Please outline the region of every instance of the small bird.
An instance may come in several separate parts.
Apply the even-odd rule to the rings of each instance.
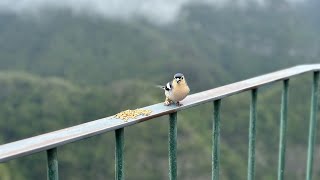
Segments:
[[[157,86],[159,87],[163,89],[164,89],[166,98],[164,104],[165,105],[167,106],[173,104],[171,103],[175,103],[178,107],[179,106],[183,105],[179,102],[182,100],[187,96],[190,91],[190,90],[185,79],[184,75],[180,73],[176,73],[178,74],[175,74],[173,80],[169,82],[164,86]]]

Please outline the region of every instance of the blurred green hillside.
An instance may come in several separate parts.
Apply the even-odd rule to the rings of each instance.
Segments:
[[[191,4],[184,8],[179,18],[172,24],[161,26],[139,19],[127,22],[84,16],[74,16],[67,11],[52,12],[46,16],[38,19],[1,14],[0,19],[0,138],[1,144],[75,125],[112,115],[122,110],[135,108],[157,103],[163,100],[163,92],[153,87],[157,84],[166,83],[177,72],[184,72],[193,93],[294,65],[319,62],[319,26],[314,22],[320,14],[311,6],[295,7],[285,4],[280,8],[276,6],[261,8],[254,5],[247,9],[231,6],[216,8]],[[167,179],[167,116],[126,128],[126,178],[134,180]],[[212,104],[208,103],[179,113],[178,144],[178,155],[179,179],[211,179],[211,154]],[[249,107],[249,93],[243,93],[222,101],[222,120],[221,179],[238,180],[246,179]],[[95,179],[108,179],[114,177],[114,133],[108,133],[59,148],[59,169],[61,178],[70,180]],[[290,97],[286,179],[304,179],[311,84],[311,74],[291,79]],[[268,86],[259,90],[257,149],[257,168],[256,179],[263,180],[276,179],[281,82],[273,86]],[[44,152],[0,165],[0,180],[46,179],[46,157]],[[314,179],[320,179],[319,163],[320,156],[316,152]]]
[[[74,82],[78,84],[101,85],[107,85],[115,81],[134,78],[154,83],[161,83],[168,80],[175,73],[179,71],[184,72],[195,85],[196,90],[210,88],[214,86],[227,83],[296,64],[318,62],[319,44],[318,32],[302,10],[288,9],[275,11],[272,7],[265,9],[253,7],[246,10],[233,7],[218,9],[196,5],[191,6],[186,7],[181,16],[175,23],[165,26],[158,26],[142,21],[123,22],[94,18],[74,16],[66,12],[53,13],[38,19],[23,18],[9,15],[0,17],[0,69],[7,70],[24,71],[43,76],[57,76]]]

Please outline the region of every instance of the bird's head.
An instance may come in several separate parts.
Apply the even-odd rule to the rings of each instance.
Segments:
[[[178,73],[174,75],[174,79],[177,83],[178,84],[186,82],[185,81],[184,75],[182,73]]]

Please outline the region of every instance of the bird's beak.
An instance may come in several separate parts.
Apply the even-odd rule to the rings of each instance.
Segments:
[[[178,84],[181,82],[181,79],[178,79],[176,80]]]

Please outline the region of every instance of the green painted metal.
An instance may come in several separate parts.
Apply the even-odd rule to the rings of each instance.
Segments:
[[[169,131],[168,140],[169,162],[169,179],[172,180],[176,180],[177,178],[177,113],[175,112],[176,113],[171,113],[169,116]]]
[[[115,137],[116,141],[115,152],[115,180],[124,180],[124,128],[120,128],[120,129],[115,130]]]
[[[286,139],[287,123],[287,119],[288,103],[289,79],[287,79],[283,81],[283,88],[281,104],[280,126],[280,131],[279,146],[279,150],[278,169],[278,180],[283,180],[284,178],[285,164],[286,144]]]
[[[252,89],[251,94],[250,114],[249,136],[249,140],[248,159],[248,180],[254,180],[255,174],[255,149],[256,131],[256,121],[257,117],[256,112],[257,99],[258,89]]]
[[[213,111],[213,128],[212,139],[213,141],[212,146],[213,144],[212,151],[212,180],[219,180],[219,172],[220,154],[220,112],[221,100],[217,100],[213,102],[214,106]]]
[[[319,71],[315,72],[314,71],[313,78],[312,94],[311,99],[311,105],[310,120],[309,131],[308,146],[307,165],[306,180],[312,180],[313,165],[313,161],[314,147],[316,137],[317,117],[318,97],[319,76]]]
[[[55,148],[47,150],[47,179],[50,180],[57,180],[59,179],[58,174],[58,163],[57,152],[57,148]]]

